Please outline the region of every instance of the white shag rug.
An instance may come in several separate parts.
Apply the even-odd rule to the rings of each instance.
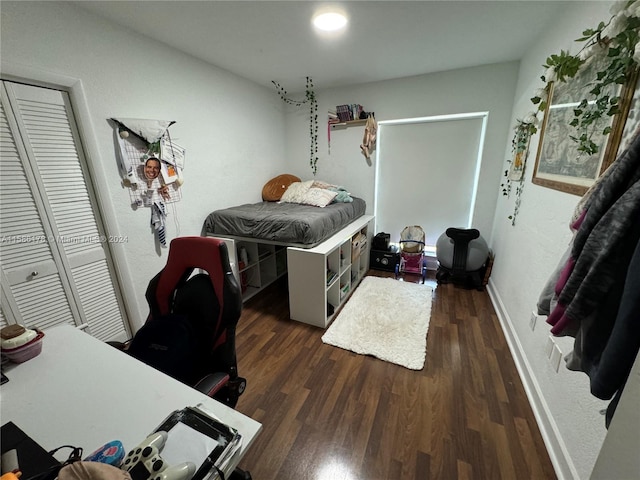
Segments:
[[[432,288],[424,285],[387,278],[368,276],[363,279],[323,336],[322,341],[327,344],[339,347],[359,354],[372,355],[380,359],[400,365],[413,370],[422,370],[426,355],[426,339],[430,319]]]

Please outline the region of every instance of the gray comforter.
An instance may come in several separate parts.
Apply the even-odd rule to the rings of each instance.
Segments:
[[[242,205],[214,211],[207,216],[203,225],[202,235],[265,240],[273,243],[310,248],[322,242],[364,214],[366,209],[365,201],[354,196],[352,203],[335,203],[322,208],[311,206],[289,203],[265,202]]]

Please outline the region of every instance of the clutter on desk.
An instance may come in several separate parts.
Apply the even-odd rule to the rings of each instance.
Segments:
[[[15,363],[22,363],[40,354],[42,350],[42,344],[45,333],[37,329],[29,329],[22,325],[17,324],[13,324],[3,327],[0,331],[0,349],[3,356]]]
[[[158,478],[164,480],[190,480],[196,470],[196,464],[188,461],[175,464],[170,463],[167,459],[160,455],[162,453],[168,438],[168,433],[164,431],[159,431],[150,435],[127,454],[120,468],[125,471],[130,475],[132,480],[148,480]]]
[[[195,407],[188,407],[172,412],[158,428],[154,433],[167,432],[167,436],[162,453],[164,459],[171,464],[178,464],[178,462],[192,462],[198,466],[191,480],[213,480],[227,478],[231,473],[231,461],[240,450],[242,438],[238,431],[220,421],[201,404]]]
[[[231,461],[239,451],[241,446],[241,435],[234,429],[223,423],[201,405],[174,411],[153,432],[127,453],[120,465],[121,469],[129,473],[132,480],[145,480],[157,477],[169,480],[213,480],[227,478],[231,471]]]
[[[20,471],[22,480],[27,480],[33,478],[47,478],[45,475],[50,472],[54,472],[61,467],[61,463],[26,433],[15,424],[10,421],[0,427],[2,462],[2,474],[12,473],[16,474]]]
[[[105,444],[84,458],[84,461],[89,462],[96,462],[109,464],[115,466],[119,466],[122,462],[126,453],[123,444],[118,439]]]
[[[78,461],[65,466],[58,472],[57,480],[134,480],[129,473],[111,465],[97,462]]]
[[[16,473],[12,472],[8,472],[10,473],[3,474],[0,478],[0,480],[19,480],[20,476],[21,476],[21,472]]]
[[[241,450],[242,438],[238,431],[221,422],[203,404],[174,411],[148,436],[138,446],[130,446],[125,456],[123,444],[117,440],[109,442],[82,459],[82,448],[74,448],[74,456],[62,464],[53,455],[56,450],[48,452],[10,421],[2,426],[2,474],[22,472],[22,479],[48,480],[55,478],[63,480],[147,480],[158,478],[165,480],[217,480],[229,477],[233,469],[232,461]],[[20,459],[20,464],[9,462],[10,458]],[[5,471],[5,464],[10,470]]]

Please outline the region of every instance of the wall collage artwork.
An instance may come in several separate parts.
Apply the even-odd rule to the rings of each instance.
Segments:
[[[118,154],[120,171],[124,186],[128,189],[132,208],[148,207],[151,211],[150,225],[160,246],[164,248],[167,246],[165,229],[167,213],[167,205],[180,201],[186,150],[171,140],[168,129],[174,122],[170,121],[122,118],[112,118],[117,133],[116,137],[119,148]]]

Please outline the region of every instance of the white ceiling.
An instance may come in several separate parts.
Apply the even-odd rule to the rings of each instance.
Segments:
[[[303,91],[306,77],[311,76],[317,89],[363,83],[520,59],[530,44],[537,41],[556,15],[569,2],[516,0],[488,1],[482,0],[462,1],[454,0],[426,1],[343,1],[338,4],[348,15],[349,23],[343,35],[332,38],[322,38],[314,33],[310,21],[315,11],[328,2],[298,1],[167,1],[142,0],[138,1],[86,1],[72,2],[85,9],[205,61],[266,86],[274,80],[290,91]]]

